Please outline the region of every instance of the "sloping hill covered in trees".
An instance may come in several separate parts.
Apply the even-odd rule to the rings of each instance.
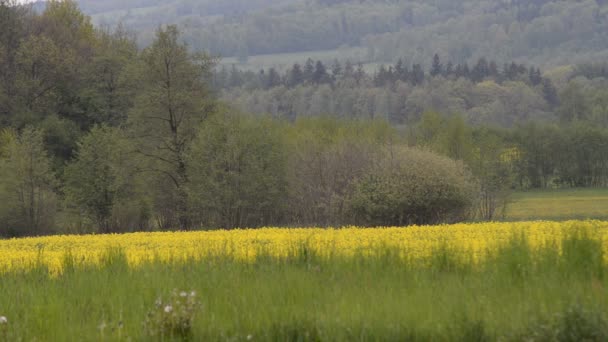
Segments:
[[[175,23],[184,31],[185,38],[192,47],[224,56],[238,56],[242,58],[252,55],[329,50],[347,46],[361,46],[367,49],[366,62],[391,63],[402,57],[408,63],[429,61],[436,52],[443,58],[458,63],[466,62],[473,63],[482,56],[502,63],[514,60],[545,66],[570,64],[608,56],[608,2],[604,0],[567,1],[563,0],[403,0],[243,0],[205,1],[185,0],[161,1],[157,0],[115,1],[80,0],[79,3],[85,13],[92,15],[93,23],[113,25],[120,23],[138,32],[140,44],[147,44],[153,37],[154,31],[159,24]]]

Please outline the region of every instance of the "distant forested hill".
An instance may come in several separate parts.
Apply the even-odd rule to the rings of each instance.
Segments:
[[[545,66],[564,65],[608,57],[608,0],[335,0],[132,0],[128,1],[104,0],[79,0],[80,5],[85,13],[92,15],[94,23],[112,25],[121,22],[137,32],[141,44],[149,43],[158,24],[174,23],[180,25],[186,39],[193,48],[207,50],[225,57],[236,56],[242,59],[252,55],[303,52],[335,49],[346,46],[358,46],[366,48],[365,62],[385,63],[396,62],[399,57],[408,62],[429,61],[436,52],[444,59],[460,62],[473,62],[482,56],[501,62],[514,60]]]

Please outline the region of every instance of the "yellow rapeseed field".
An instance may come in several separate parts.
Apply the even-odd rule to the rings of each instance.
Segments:
[[[134,267],[150,261],[175,262],[218,257],[250,262],[260,255],[282,258],[302,253],[303,249],[320,257],[364,255],[379,253],[388,249],[396,251],[409,260],[429,258],[438,248],[446,248],[474,262],[481,259],[516,237],[525,237],[532,248],[554,246],[558,249],[563,238],[580,233],[602,242],[603,249],[608,253],[608,222],[596,221],[557,222],[480,223],[400,228],[396,227],[376,228],[364,228],[350,227],[338,229],[289,228],[268,228],[251,230],[141,233],[110,235],[61,236],[0,240],[0,273],[27,269],[43,264],[54,274],[61,273],[67,255],[78,265],[94,266],[100,263],[111,250],[118,250],[125,255],[130,266]]]

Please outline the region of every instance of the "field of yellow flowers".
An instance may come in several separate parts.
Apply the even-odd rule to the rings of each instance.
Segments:
[[[0,240],[0,293],[9,295],[0,296],[0,341],[73,341],[181,340],[179,335],[186,332],[190,341],[311,341],[363,341],[378,340],[439,341],[608,341],[608,221],[539,222],[479,223],[418,227],[315,229],[270,228],[253,230],[210,231],[109,235],[63,236]]]
[[[254,261],[259,255],[281,258],[296,256],[304,250],[319,257],[344,257],[382,253],[388,249],[409,260],[420,260],[430,257],[438,248],[444,248],[473,262],[477,262],[515,238],[524,238],[532,250],[553,245],[557,249],[563,239],[574,234],[582,234],[594,240],[601,241],[604,251],[608,252],[608,222],[597,221],[482,223],[399,228],[395,227],[375,228],[364,228],[350,227],[338,229],[289,228],[271,228],[248,230],[148,233],[138,233],[115,235],[57,236],[4,240],[0,240],[0,273],[19,271],[42,265],[46,267],[54,274],[61,273],[67,256],[80,266],[94,266],[102,262],[110,251],[121,251],[131,268],[149,262],[172,262],[195,261],[207,258],[226,258],[246,262]]]

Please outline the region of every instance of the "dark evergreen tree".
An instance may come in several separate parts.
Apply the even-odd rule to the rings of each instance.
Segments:
[[[529,79],[531,84],[535,86],[540,85],[542,82],[543,81],[541,72],[539,68],[537,68],[531,67],[529,70]]]
[[[464,76],[463,65],[461,64],[457,64],[454,71],[454,75],[457,77],[455,78],[459,78]]]
[[[364,70],[363,65],[362,63],[358,63],[357,68],[357,69],[355,72],[354,77],[358,85],[364,78],[365,78],[366,74]]]
[[[387,70],[384,64],[382,64],[376,74],[374,74],[374,82],[375,86],[380,87],[384,86],[386,84],[387,80]]]
[[[440,58],[438,54],[435,54],[433,58],[432,66],[430,70],[430,75],[434,77],[443,74],[443,66],[441,63]]]
[[[452,62],[451,61],[447,63],[444,73],[444,76],[448,77],[449,76],[453,75],[454,71],[454,67]]]
[[[344,78],[346,78],[353,77],[355,72],[354,66],[350,60],[347,60],[345,64],[343,74]]]
[[[478,60],[478,61],[471,73],[471,79],[475,82],[479,82],[490,75],[489,66],[487,60],[483,57]]]
[[[550,106],[555,107],[559,104],[559,100],[557,90],[550,79],[546,78],[542,79],[543,90],[543,94],[544,98]]]
[[[462,69],[462,76],[466,78],[470,78],[471,77],[471,73],[470,69],[468,65],[469,64],[465,62]]]
[[[336,59],[335,59],[333,63],[331,68],[332,76],[332,80],[335,81],[342,77],[342,66],[340,62]]]
[[[230,73],[229,80],[230,87],[240,87],[242,84],[242,80],[240,71],[237,69],[235,65],[232,65]]]
[[[297,63],[295,64],[294,64],[289,72],[289,79],[288,83],[290,87],[294,87],[303,83],[305,78],[304,79],[304,74],[302,70],[300,65]]]
[[[310,58],[308,58],[306,62],[305,62],[303,74],[304,74],[304,80],[307,82],[312,82],[314,71],[315,73],[315,65],[314,61]]]
[[[394,69],[395,77],[398,81],[399,80],[403,81],[404,79],[405,68],[404,67],[403,60],[400,58],[395,65]]]
[[[419,64],[414,64],[412,68],[412,72],[410,80],[413,85],[419,85],[423,84],[425,78],[425,74],[423,69],[421,65]]]
[[[317,61],[315,65],[314,74],[313,72],[312,82],[318,84],[328,83],[330,79],[325,66],[324,65],[321,61]]]
[[[488,66],[488,76],[493,78],[496,79],[498,78],[499,74],[498,66],[497,65],[495,61],[491,61]]]
[[[277,87],[277,86],[281,85],[281,77],[278,72],[274,68],[270,68],[268,71],[266,79],[266,87],[269,88]]]

